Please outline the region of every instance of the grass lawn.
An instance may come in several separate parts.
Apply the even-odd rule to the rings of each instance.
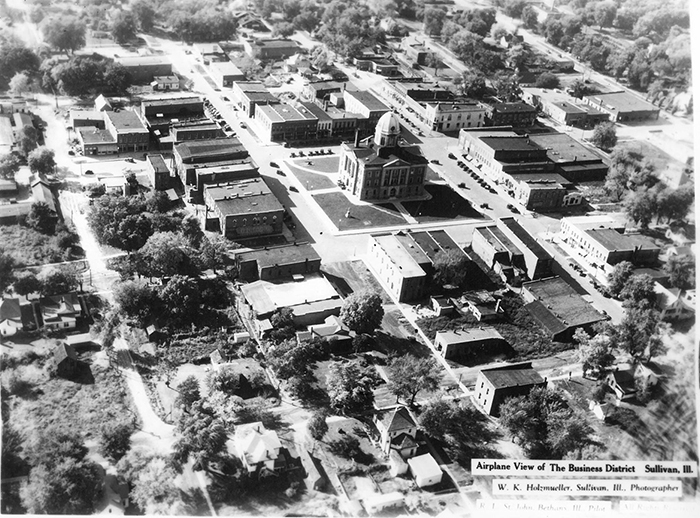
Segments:
[[[654,145],[646,141],[640,140],[620,142],[619,147],[625,149],[642,154],[644,158],[650,160],[653,164],[658,175],[662,178],[670,173],[670,176],[676,176],[672,173],[679,171],[683,168],[684,164]]]
[[[340,230],[347,230],[374,227],[379,227],[405,225],[408,222],[401,216],[391,212],[381,206],[363,205],[355,205],[343,194],[339,192],[333,192],[313,195],[313,198],[327,215],[335,226]],[[350,217],[344,217],[350,208]]]
[[[29,266],[64,261],[66,259],[61,251],[55,244],[51,236],[44,235],[28,227],[18,225],[4,226],[0,226],[0,242],[3,249],[13,257],[19,266]]]
[[[339,292],[345,297],[354,292],[369,289],[381,295],[383,304],[391,303],[391,299],[379,283],[361,260],[349,261],[330,263],[326,263],[321,267],[324,274]]]
[[[289,168],[301,183],[307,191],[311,191],[336,187],[336,184],[329,178],[323,174],[313,173],[290,165]]]
[[[114,425],[121,422],[129,422],[139,417],[133,409],[133,403],[121,375],[114,369],[93,360],[90,367],[94,383],[78,383],[58,378],[50,378],[40,362],[18,368],[14,371],[32,384],[34,388],[22,398],[15,397],[10,413],[10,420],[18,430],[22,430],[26,441],[30,441],[39,431],[47,428],[56,429],[69,433],[79,433],[86,439],[98,439],[102,425]]]
[[[483,216],[471,207],[470,203],[446,185],[425,185],[426,191],[432,195],[432,199],[423,201],[410,201],[402,203],[405,209],[415,218],[420,222],[431,222],[451,220],[459,218],[482,218]]]
[[[321,157],[314,156],[310,157],[306,157],[299,159],[287,160],[290,165],[294,164],[322,173],[338,173],[339,167],[339,156],[325,156]],[[311,164],[308,164],[310,160]]]

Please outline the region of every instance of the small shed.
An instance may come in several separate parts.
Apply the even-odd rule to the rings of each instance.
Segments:
[[[75,349],[88,348],[96,344],[89,333],[79,333],[81,334],[68,335],[65,340],[65,343]]]
[[[436,297],[434,296],[430,298],[431,305],[433,310],[437,316],[448,316],[452,314],[454,307],[448,299],[444,297]]]
[[[400,491],[395,491],[390,493],[374,495],[364,500],[364,504],[366,509],[369,514],[374,514],[379,513],[387,509],[393,508],[404,504],[404,496]]]
[[[78,359],[78,355],[73,347],[65,343],[60,343],[54,351],[54,363],[56,370],[56,375],[62,378],[68,379],[72,379],[80,372],[83,363]]]
[[[408,464],[397,450],[392,449],[389,454],[390,466],[390,473],[392,477],[396,477],[405,474],[408,470]]]
[[[443,472],[438,463],[429,453],[408,459],[408,464],[411,470],[411,472],[418,486],[422,488],[438,484],[442,479]]]

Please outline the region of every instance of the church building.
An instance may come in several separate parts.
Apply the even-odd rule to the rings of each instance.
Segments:
[[[379,119],[373,140],[368,138],[361,142],[357,137],[353,146],[345,142],[341,147],[339,170],[341,180],[349,192],[360,200],[373,201],[424,197],[424,184],[428,162],[417,146],[407,146],[399,143],[400,133],[400,120],[394,112],[388,112]]]

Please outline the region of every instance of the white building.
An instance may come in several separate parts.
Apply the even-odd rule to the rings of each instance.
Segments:
[[[453,102],[427,102],[423,111],[426,122],[431,126],[433,130],[443,132],[458,131],[463,128],[474,128],[483,126],[486,112],[485,107],[479,103],[474,101],[469,102],[461,101]]]
[[[409,467],[417,485],[422,488],[437,484],[441,481],[443,473],[439,465],[429,453],[428,453],[408,459]]]

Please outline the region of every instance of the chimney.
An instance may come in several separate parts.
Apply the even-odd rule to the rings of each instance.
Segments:
[[[359,129],[356,129],[355,134],[355,136],[354,147],[358,148],[360,144]]]

